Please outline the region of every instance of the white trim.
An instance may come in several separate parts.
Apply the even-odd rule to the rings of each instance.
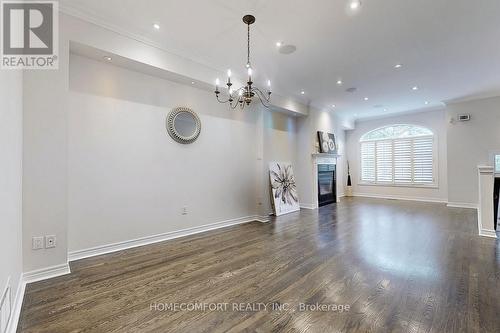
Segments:
[[[26,284],[23,278],[23,274],[21,272],[19,279],[17,288],[15,298],[13,302],[12,310],[9,321],[7,326],[6,333],[15,333],[17,330],[17,328],[23,303]]]
[[[163,234],[107,245],[79,251],[70,252],[68,255],[70,261],[76,260],[98,255],[117,251],[125,249],[154,243],[166,240],[217,229],[239,224],[257,221],[262,223],[266,223],[270,221],[269,217],[256,215],[247,217],[225,221]],[[68,263],[35,270],[20,275],[18,286],[15,299],[13,303],[12,312],[7,328],[6,333],[16,333],[23,302],[26,286],[29,283],[40,281],[64,275],[71,273],[69,263]]]
[[[114,252],[137,247],[156,243],[200,233],[208,231],[255,221],[264,223],[269,222],[269,217],[255,215],[253,216],[243,217],[190,228],[154,235],[108,244],[107,244],[85,249],[72,251],[68,253],[68,260],[73,261]]]
[[[7,307],[8,310],[3,310],[6,311],[10,311],[7,313],[7,317],[5,322],[2,320],[5,318],[0,318],[0,321],[2,325],[0,327],[5,327],[5,330],[1,332],[7,332],[8,325],[11,320],[13,311],[13,300],[11,280],[11,276],[8,276],[5,286],[1,294],[0,295],[0,309],[4,308],[2,307]]]
[[[67,263],[65,264],[57,265],[28,272],[20,274],[17,288],[15,298],[13,304],[11,316],[7,326],[6,333],[15,333],[17,330],[25,294],[26,284],[52,278],[64,275],[71,273],[69,264]]]
[[[48,279],[64,275],[71,273],[70,267],[68,263],[52,266],[32,271],[23,273],[23,278],[25,284],[30,283]]]
[[[474,209],[478,209],[478,205],[474,203],[470,203],[452,202],[448,202],[447,205],[447,207],[454,208],[465,208]]]
[[[497,236],[495,230],[485,229],[480,229],[479,234],[480,236],[493,238],[497,238]]]
[[[267,223],[270,222],[269,214],[268,216],[264,216],[260,215],[262,216],[255,216],[255,221],[263,223]]]
[[[23,274],[21,273],[19,277],[15,298],[12,304],[11,314],[10,315],[10,319],[7,324],[6,333],[16,333],[19,319],[24,298],[24,295],[26,284],[23,280]]]
[[[430,129],[424,126],[411,124],[391,124],[389,125],[388,125],[376,128],[365,133],[360,137],[359,141],[362,142],[382,141],[400,139],[408,139],[424,137],[432,137],[436,134]],[[398,126],[409,126],[418,127],[422,128],[431,132],[431,134],[427,134],[417,135],[405,137],[389,137],[374,139],[363,139],[363,137],[372,132],[385,128],[391,127],[395,127]]]
[[[361,178],[358,183],[358,186],[362,186],[383,187],[387,187],[418,188],[422,188],[439,189],[439,187],[437,183],[420,184],[413,184],[409,183],[407,184],[403,183],[383,182],[373,182],[361,181]]]
[[[187,57],[182,50],[173,50],[165,48],[163,45],[141,35],[113,24],[99,18],[93,13],[86,13],[81,8],[77,8],[73,5],[69,6],[66,4],[59,4],[59,12],[73,17],[83,21],[94,25],[122,36],[131,39],[162,51],[174,56],[212,70],[219,72],[223,72],[224,71],[210,65],[202,60],[192,56]]]
[[[477,167],[480,174],[493,174],[494,172],[494,167],[491,166],[479,165]]]
[[[386,195],[371,194],[355,192],[353,194],[354,197],[364,197],[369,198],[388,199],[392,200],[413,201],[424,202],[439,203],[447,203],[447,201],[443,199],[436,198],[422,197],[404,196]]]

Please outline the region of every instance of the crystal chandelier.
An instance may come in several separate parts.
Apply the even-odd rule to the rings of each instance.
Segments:
[[[216,83],[215,93],[217,100],[221,103],[229,103],[230,107],[234,110],[238,105],[241,109],[250,104],[255,96],[259,99],[263,106],[270,107],[271,85],[270,79],[267,82],[267,88],[265,92],[258,88],[253,86],[252,77],[252,69],[250,59],[250,25],[255,22],[255,17],[251,15],[246,15],[243,17],[243,21],[247,26],[247,61],[246,65],[248,77],[246,85],[236,89],[232,88],[231,77],[231,70],[227,70],[227,91],[224,97],[220,97],[221,93],[219,89],[220,82],[217,78]]]

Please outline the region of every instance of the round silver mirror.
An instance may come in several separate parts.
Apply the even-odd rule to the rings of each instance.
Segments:
[[[183,144],[188,144],[193,142],[197,139],[200,134],[201,130],[201,122],[197,114],[188,108],[180,107],[174,109],[168,114],[167,119],[167,129],[170,136],[176,141]]]

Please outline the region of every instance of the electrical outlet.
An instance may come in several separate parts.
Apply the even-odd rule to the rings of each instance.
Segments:
[[[182,209],[182,215],[187,215],[188,213],[188,207],[186,206],[185,205]]]
[[[38,237],[32,237],[32,249],[34,250],[43,249],[44,247],[44,238],[40,236]]]
[[[52,248],[56,247],[56,236],[54,235],[46,235],[45,238],[45,248]]]

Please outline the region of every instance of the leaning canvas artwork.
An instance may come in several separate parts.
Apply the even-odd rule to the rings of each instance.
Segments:
[[[285,162],[269,162],[271,196],[271,203],[272,203],[275,215],[278,216],[300,210],[298,194],[293,171],[291,163]]]

